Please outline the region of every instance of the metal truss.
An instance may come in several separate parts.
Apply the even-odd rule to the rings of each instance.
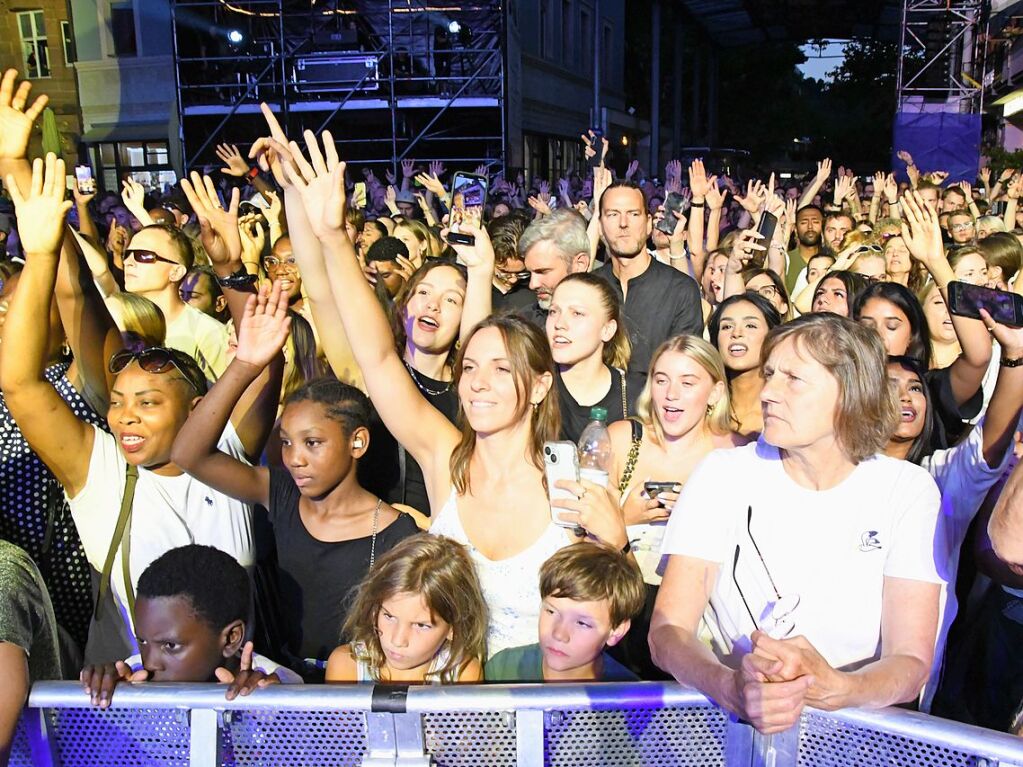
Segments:
[[[962,112],[980,112],[982,108],[985,59],[982,33],[990,7],[987,0],[904,0],[902,18],[897,76],[898,97],[900,109],[912,102],[944,102]]]
[[[174,50],[183,165],[186,170],[217,162],[214,151],[218,143],[247,144],[267,131],[258,104],[267,102],[290,136],[298,138],[305,129],[318,133],[329,127],[345,158],[361,165],[384,164],[396,172],[401,159],[439,160],[459,166],[504,165],[506,146],[505,93],[505,0],[334,0],[174,0],[173,9]]]

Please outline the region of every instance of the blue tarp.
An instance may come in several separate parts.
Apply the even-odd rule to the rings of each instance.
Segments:
[[[900,180],[907,180],[904,163],[896,157],[896,152],[903,150],[909,151],[921,172],[944,170],[950,172],[949,181],[965,180],[974,184],[979,167],[981,130],[981,115],[940,112],[919,113],[899,112],[896,116],[893,132],[892,166]]]

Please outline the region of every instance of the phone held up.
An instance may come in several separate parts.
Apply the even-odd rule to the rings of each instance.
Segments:
[[[78,185],[79,192],[83,194],[93,194],[96,190],[95,180],[93,177],[91,167],[86,165],[77,165],[75,168],[75,174]]]
[[[570,491],[556,487],[556,483],[561,480],[579,481],[579,468],[577,447],[573,442],[565,441],[546,441],[543,448],[545,473],[551,510],[552,521],[561,527],[572,528],[576,527],[575,523],[565,522],[559,518],[559,509],[552,505],[556,500],[573,500],[577,497]]]
[[[683,215],[687,213],[690,208],[690,201],[677,192],[669,192],[666,197],[664,203],[664,216],[659,220],[655,226],[657,230],[669,236],[673,234],[677,221],[676,214]]]
[[[1016,293],[998,290],[952,280],[948,285],[948,309],[954,315],[980,319],[980,309],[985,309],[995,322],[1012,327],[1023,327],[1023,297]]]
[[[460,172],[456,172],[453,177],[449,221],[449,228],[446,238],[449,243],[471,246],[475,244],[475,236],[461,230],[467,224],[478,229],[481,225],[488,192],[488,180],[486,176]]]

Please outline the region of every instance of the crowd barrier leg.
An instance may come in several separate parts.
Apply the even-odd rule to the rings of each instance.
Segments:
[[[747,723],[737,720],[734,716],[730,716],[727,725],[724,753],[724,761],[725,767],[750,767],[753,756],[755,730]]]
[[[33,765],[40,767],[54,767],[59,764],[59,758],[56,752],[56,746],[50,730],[45,710],[40,708],[26,708],[23,717],[28,743]]]
[[[362,767],[428,767],[432,764],[430,756],[426,753],[422,720],[419,714],[400,713],[366,712],[366,755],[362,762]]]
[[[222,730],[221,713],[213,709],[198,709],[191,709],[190,716],[189,751],[190,767],[219,767],[221,750]]]
[[[541,710],[524,709],[515,712],[516,740],[516,767],[544,767],[544,722],[545,712]]]
[[[751,767],[797,767],[801,725],[797,724],[785,731],[769,735],[765,735],[753,730],[753,745]]]

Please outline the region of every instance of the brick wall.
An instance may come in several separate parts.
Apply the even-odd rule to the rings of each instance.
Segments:
[[[0,69],[16,68],[23,75],[24,65],[17,14],[22,11],[43,10],[51,77],[33,80],[33,95],[44,93],[49,96],[49,105],[54,111],[63,140],[64,157],[70,168],[77,160],[77,145],[81,130],[79,99],[74,68],[64,63],[61,22],[69,19],[66,0],[0,0]],[[39,154],[41,150],[41,131],[37,124],[30,149],[30,154]]]

